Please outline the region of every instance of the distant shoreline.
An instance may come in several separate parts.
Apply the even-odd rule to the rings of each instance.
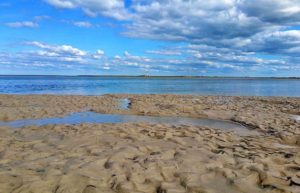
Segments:
[[[220,78],[225,79],[300,79],[300,77],[255,77],[231,76],[158,76],[138,75],[94,75],[0,75],[0,77],[101,77],[106,77],[125,78],[195,78],[199,79],[203,78],[208,79],[206,78],[216,79]]]

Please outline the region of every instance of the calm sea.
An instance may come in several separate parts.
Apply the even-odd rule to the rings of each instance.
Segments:
[[[76,76],[72,77],[66,76],[0,76],[0,94],[61,94],[84,95],[98,95],[110,93],[152,94],[159,94],[163,93],[182,94],[216,95],[229,95],[252,96],[281,96],[300,97],[300,79],[282,79],[260,78],[169,78],[125,77],[84,77]]]

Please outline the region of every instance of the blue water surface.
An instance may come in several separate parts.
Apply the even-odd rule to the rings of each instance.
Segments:
[[[176,77],[172,78],[156,77],[93,77],[71,76],[0,76],[0,94],[57,94],[80,95],[95,95],[123,93],[134,94],[186,94],[209,95],[224,95],[247,96],[279,96],[300,97],[300,79],[257,78],[186,78]]]
[[[211,119],[206,119],[204,118],[200,119],[184,117],[178,117],[156,116],[128,115],[124,114],[104,114],[87,111],[85,112],[79,112],[70,114],[64,117],[33,119],[26,119],[8,122],[0,122],[0,126],[7,126],[15,128],[18,128],[26,126],[35,125],[40,126],[52,124],[67,124],[72,125],[86,123],[101,123],[99,124],[108,123],[139,123],[162,124],[181,125],[204,126],[213,128],[222,129],[225,131],[232,131],[241,135],[257,135],[258,133],[257,131],[248,129],[244,126],[234,122],[221,120]]]

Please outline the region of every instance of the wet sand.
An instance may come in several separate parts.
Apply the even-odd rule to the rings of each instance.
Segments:
[[[240,136],[235,133],[204,127],[183,125],[134,123],[118,124],[93,124],[30,126],[17,129],[0,126],[0,193],[15,192],[22,193],[37,192],[46,193],[51,192],[60,193],[64,192],[85,193],[101,192],[136,193],[184,193],[265,192],[300,192],[300,123],[292,115],[300,115],[300,98],[235,97],[215,96],[149,95],[106,95],[97,97],[75,96],[31,95],[26,96],[16,95],[0,95],[1,121],[51,117],[62,117],[70,113],[89,110],[96,112],[141,115],[174,116],[228,120],[240,123],[251,129],[258,131],[261,135],[249,136]],[[129,109],[120,109],[118,99],[129,98],[131,102]]]

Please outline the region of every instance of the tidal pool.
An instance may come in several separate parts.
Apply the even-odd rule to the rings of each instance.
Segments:
[[[118,109],[123,110],[128,110],[129,109],[131,104],[131,100],[127,98],[123,98],[125,99],[119,99],[119,105]]]
[[[19,128],[24,126],[35,125],[40,126],[52,124],[69,124],[94,123],[141,123],[160,124],[181,125],[204,126],[212,128],[220,129],[228,131],[232,131],[240,135],[255,135],[259,133],[255,130],[251,130],[241,124],[229,121],[201,118],[203,119],[194,118],[178,117],[156,116],[129,115],[125,114],[104,114],[87,111],[85,112],[78,112],[70,114],[64,117],[58,118],[51,118],[31,119],[27,119],[8,122],[0,122],[0,126],[7,126],[15,128]]]

